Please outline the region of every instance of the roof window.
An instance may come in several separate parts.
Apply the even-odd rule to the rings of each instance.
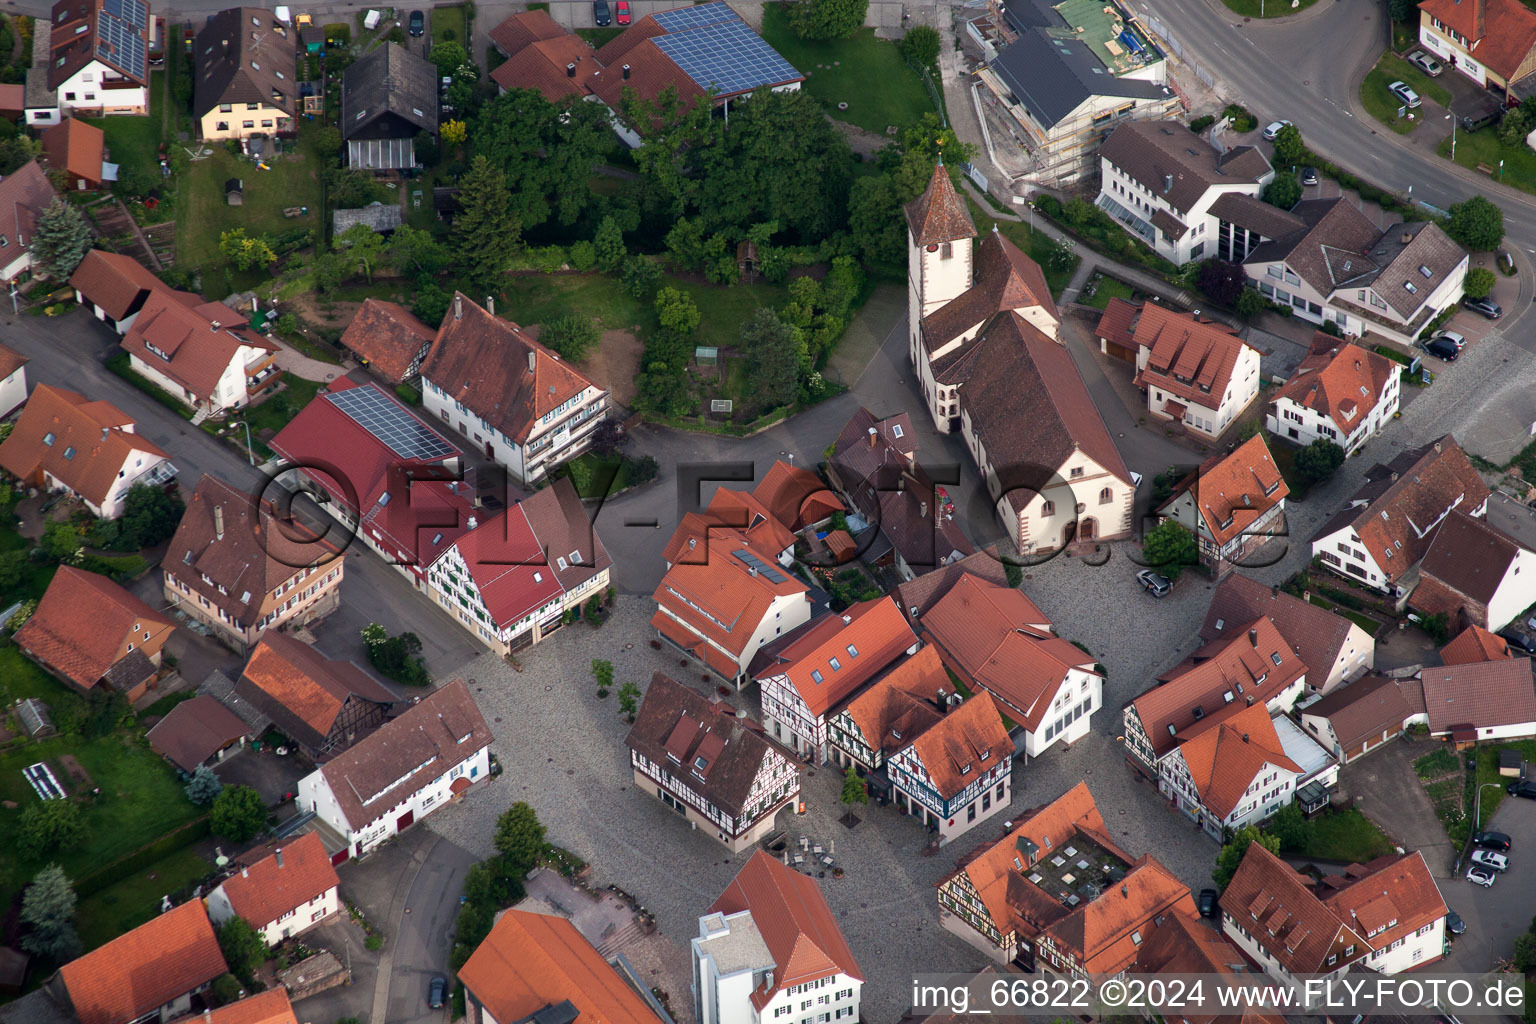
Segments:
[[[571,563],[576,564],[580,562],[581,558],[580,551],[574,550],[569,553],[568,559]]]
[[[559,570],[563,571],[568,568],[568,563],[564,557],[557,557],[557,566]]]
[[[542,574],[536,571],[533,575],[534,581],[536,583],[542,583]]]
[[[901,424],[893,424],[892,429],[892,435],[896,438],[902,438],[904,435],[904,430]]]
[[[850,644],[845,647],[851,658],[856,658],[859,653],[855,645]]]
[[[1433,273],[1429,267],[1425,265],[1420,265],[1418,269],[1422,276],[1426,279],[1433,279]]]
[[[830,666],[834,672],[840,670],[841,666],[839,660],[833,656],[829,661]]]
[[[56,439],[56,433],[50,432],[44,436],[43,441],[46,446],[54,446]]]
[[[1409,281],[1405,281],[1403,284],[1404,288],[1411,293],[1416,293],[1418,289],[1416,285]]]
[[[1281,665],[1282,659],[1280,653],[1274,652],[1271,656],[1272,663],[1277,666]]]
[[[73,446],[68,446],[64,452],[64,458],[67,460],[73,460],[76,450]]]
[[[823,682],[824,678],[822,674],[819,670],[813,670],[811,673],[812,680],[819,684]]]

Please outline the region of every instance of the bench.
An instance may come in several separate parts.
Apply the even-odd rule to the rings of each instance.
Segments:
[[[1478,163],[1476,169],[1480,172],[1492,176],[1495,172],[1497,168],[1484,163]]]

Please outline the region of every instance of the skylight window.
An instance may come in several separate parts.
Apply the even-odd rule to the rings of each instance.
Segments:
[[[1405,280],[1404,284],[1404,288],[1410,292],[1416,294],[1418,287],[1411,282]]]
[[[45,445],[50,446],[54,446],[56,439],[56,434],[52,432],[48,432],[43,439]]]
[[[819,684],[823,682],[824,678],[822,674],[819,670],[813,670],[811,673],[812,680]]]
[[[833,671],[839,671],[841,667],[839,660],[836,657],[829,659],[829,663]]]
[[[73,446],[65,448],[64,457],[67,460],[73,460],[76,450]]]
[[[1419,271],[1425,279],[1433,279],[1433,273],[1429,267],[1425,265],[1420,265]]]
[[[855,645],[850,644],[845,647],[851,658],[855,658],[858,656],[859,652]]]
[[[1280,665],[1282,660],[1281,656],[1278,652],[1274,652],[1271,656],[1271,660],[1276,666]]]
[[[559,570],[563,571],[568,568],[568,563],[564,557],[557,557],[557,566]]]
[[[568,558],[571,563],[575,564],[580,562],[581,558],[580,552],[574,550],[569,554]]]
[[[536,583],[542,583],[542,574],[536,571],[533,575],[534,581]]]
[[[893,424],[892,429],[892,436],[899,439],[904,436],[904,428],[899,424]]]

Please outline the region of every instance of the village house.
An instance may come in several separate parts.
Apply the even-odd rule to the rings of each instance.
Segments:
[[[200,1024],[300,1024],[294,1011],[287,990],[281,985],[211,1010],[204,1011]]]
[[[313,759],[323,760],[345,750],[383,724],[396,699],[391,692],[350,662],[326,658],[307,643],[281,632],[267,631],[255,647],[234,688],[234,693],[271,719],[275,728]]]
[[[58,197],[38,161],[33,160],[0,179],[0,281],[14,282],[32,267],[31,248],[39,216]]]
[[[1536,737],[1536,694],[1530,658],[1515,658],[1423,668],[1420,674],[1430,737],[1447,739],[1461,749],[1486,741]]]
[[[1263,565],[1267,556],[1261,553],[1272,538],[1286,536],[1285,501],[1290,492],[1262,436],[1256,434],[1225,456],[1217,455],[1205,461],[1198,470],[1175,486],[1173,494],[1155,512],[1162,520],[1174,520],[1195,536],[1201,564],[1209,570],[1212,577],[1219,579],[1238,566]]]
[[[698,1024],[770,1024],[792,1013],[804,1014],[813,1007],[817,1020],[859,1022],[863,975],[814,878],[789,868],[761,850],[755,852],[723,893],[699,920],[699,935],[691,940],[694,1010]]]
[[[438,132],[438,68],[424,57],[410,52],[404,45],[390,41],[366,53],[343,71],[341,125],[348,167],[365,171],[398,171],[416,168],[415,139],[422,134],[435,138]]]
[[[90,249],[69,280],[78,302],[90,309],[95,317],[109,326],[119,335],[125,334],[152,293],[158,290],[168,290],[149,269],[130,256],[98,249]]]
[[[525,486],[543,480],[549,469],[581,454],[588,446],[592,430],[608,409],[609,396],[553,352],[528,336],[520,327],[499,317],[458,292],[421,367],[424,412],[447,423]]]
[[[1357,623],[1276,587],[1268,587],[1238,572],[1227,576],[1216,588],[1198,637],[1206,645],[1241,633],[1250,622],[1262,617],[1270,620],[1307,669],[1307,685],[1310,691],[1326,693],[1375,667],[1375,640]]]
[[[1329,875],[1317,884],[1258,843],[1251,845],[1220,900],[1223,933],[1275,980],[1292,983],[1315,976],[1339,977],[1353,967],[1362,967],[1388,976],[1434,963],[1444,955],[1447,907],[1419,851],[1382,857],[1367,865],[1351,864],[1339,875]]]
[[[1024,554],[1042,554],[1079,542],[1117,539],[1131,534],[1134,484],[1067,350],[1058,340],[1059,316],[1039,266],[995,230],[973,248],[976,231],[969,212],[941,163],[923,194],[904,208],[908,226],[910,354],[931,415],[940,432],[962,434],[1010,540]]]
[[[888,799],[891,784],[884,768],[892,755],[906,748],[916,736],[940,720],[953,702],[961,698],[951,682],[935,647],[925,646],[884,674],[845,705],[829,722],[828,733],[832,762],[844,769],[851,767],[868,782],[872,795]]]
[[[1508,659],[1517,656],[1503,638],[1475,625],[1469,625],[1439,651],[1444,666]]]
[[[245,652],[267,630],[289,623],[303,625],[320,619],[338,606],[344,561],[338,548],[294,522],[279,522],[274,506],[267,499],[258,500],[207,474],[198,483],[162,563],[165,596],[170,605],[211,627],[215,636],[239,652]]]
[[[566,616],[610,588],[612,561],[569,478],[562,478],[481,523],[476,513],[466,511],[465,529],[451,541],[434,533],[432,543],[446,545],[425,570],[430,597],[490,649],[504,655],[537,643],[561,627]]]
[[[105,134],[101,129],[72,117],[66,117],[63,121],[45,130],[41,137],[44,155],[50,170],[61,174],[68,190],[83,191],[100,189],[104,182],[115,180],[117,165],[104,163]]]
[[[420,368],[436,336],[436,330],[425,324],[406,308],[396,303],[370,297],[364,301],[340,338],[339,346],[350,352],[376,375],[392,385],[404,384],[419,386]]]
[[[157,289],[151,293],[119,344],[129,353],[131,369],[203,416],[220,414],[258,402],[282,380],[276,361],[277,346],[250,330],[248,319],[222,303],[206,301],[189,293]]]
[[[1367,473],[1366,482],[1351,498],[1348,504],[1316,530],[1311,541],[1313,554],[1330,570],[1356,583],[1398,599],[1405,598],[1418,583],[1419,564],[1429,549],[1438,527],[1453,511],[1480,518],[1485,512],[1490,492],[1452,434],[1418,448],[1404,451],[1385,464],[1377,464]]]
[[[310,832],[290,840],[280,840],[256,852],[257,860],[248,854],[240,870],[220,883],[205,899],[210,919],[217,927],[233,917],[241,917],[271,946],[304,932],[340,911],[339,879],[318,833]]]
[[[26,402],[28,394],[25,367],[30,360],[18,352],[0,343],[0,421],[6,419]]]
[[[1218,149],[1210,140],[1193,134],[1183,122],[1134,120],[1118,124],[1099,147],[1100,188],[1096,203],[1169,261],[1178,264],[1211,257],[1237,262],[1264,237],[1273,237],[1277,219],[1284,223],[1283,212],[1259,199],[1261,191],[1275,178],[1275,171],[1259,149],[1246,145]]]
[[[1265,425],[1270,432],[1302,447],[1320,439],[1338,444],[1350,456],[1394,417],[1399,409],[1401,365],[1376,352],[1317,331],[1314,336],[1312,350],[1270,400]]]
[[[1201,647],[1156,680],[1154,686],[1129,702],[1123,711],[1126,758],[1131,765],[1155,780],[1162,776],[1162,761],[1183,743],[1231,718],[1246,707],[1264,706],[1270,714],[1288,712],[1303,692],[1308,669],[1269,617],[1260,617]]]
[[[269,8],[235,7],[212,14],[197,33],[191,52],[194,74],[193,115],[198,127],[198,137],[206,141],[239,140],[294,132],[299,90],[295,41],[290,30]]]
[[[621,957],[609,963],[567,918],[509,908],[501,912],[490,932],[456,973],[466,992],[467,1024],[522,1024],[526,1022],[595,1021],[629,1024],[672,1024],[647,987]]]
[[[66,565],[60,565],[29,619],[14,633],[15,646],[79,693],[88,694],[99,685],[122,695],[131,703],[144,695],[153,684],[161,665],[164,645],[176,627],[171,620],[107,577]]]
[[[161,914],[63,966],[48,984],[49,993],[82,1024],[126,1024],[130,1022],[156,1022],[164,1024],[190,1013],[194,997],[206,991],[228,968],[202,900],[193,899]]]
[[[852,605],[841,613],[828,612],[764,647],[762,656],[752,666],[760,690],[764,729],[794,751],[819,763],[832,758],[828,725],[838,712],[870,682],[920,646],[917,638],[890,597],[882,597]]]
[[[1069,745],[1089,733],[1091,715],[1102,706],[1103,677],[1090,654],[1052,632],[1050,620],[1021,591],[964,574],[922,618],[922,639],[936,647],[946,667],[972,692],[984,690],[997,699],[999,711],[1014,722],[1015,749],[1026,758],[1038,757],[1055,744]]]
[[[296,807],[313,813],[340,839],[344,847],[332,856],[333,864],[368,854],[381,843],[465,793],[473,783],[488,777],[491,734],[464,682],[456,679],[424,696],[403,713],[299,781]]]
[[[82,394],[45,384],[38,384],[7,437],[0,445],[0,468],[15,477],[23,487],[35,487],[47,492],[63,492],[82,501],[92,514],[103,519],[116,519],[123,514],[128,493],[134,486],[164,487],[174,480],[178,470],[164,450],[136,433],[136,422],[109,402],[87,400]]]
[[[899,809],[921,820],[924,826],[937,833],[940,843],[948,842],[1008,807],[1012,800],[1011,779],[1014,745],[993,698],[985,689],[960,703],[947,703],[939,719],[890,756],[885,768]]]
[[[1302,726],[1343,764],[1348,764],[1400,735],[1412,722],[1427,722],[1423,682],[1416,678],[1398,679],[1380,675],[1368,675],[1348,685],[1336,689],[1316,701],[1296,709]]]
[[[1081,782],[1049,804],[1027,813],[997,843],[976,849],[937,887],[941,926],[999,963],[1055,975],[1120,975],[1133,965],[1140,943],[1170,914],[1193,920],[1198,915],[1188,889],[1151,855],[1135,858],[1114,843],[1086,784]]]
[[[1300,222],[1293,231],[1258,245],[1243,261],[1245,272],[1266,299],[1291,307],[1295,315],[1316,324],[1331,322],[1347,337],[1373,335],[1406,350],[1429,322],[1460,299],[1470,257],[1433,222],[1397,223],[1381,229],[1347,197],[1303,199],[1291,212]]]
[[[893,590],[892,595],[915,628],[920,624],[922,616],[947,594],[963,576],[969,575],[986,584],[1002,587],[1008,584],[1006,567],[994,549],[987,549],[967,556],[946,566],[939,567],[900,584]]]
[[[772,830],[778,812],[795,801],[801,789],[798,768],[788,751],[747,728],[734,714],[688,687],[659,672],[654,674],[626,743],[629,749],[635,784],[643,792],[654,791],[656,797],[695,827],[711,832],[735,854],[747,849]]]
[[[1456,0],[1427,0],[1419,4],[1419,42],[1442,61],[1484,88],[1503,91],[1506,103],[1517,96],[1515,84],[1529,85],[1525,79],[1536,70],[1536,12],[1515,0],[1471,0],[1464,4]]]
[[[1483,518],[1474,518],[1458,510],[1450,513],[1441,523],[1425,555],[1420,569],[1419,584],[1410,595],[1409,605],[1423,615],[1445,614],[1452,630],[1472,625],[1495,632],[1518,618],[1524,610],[1536,603],[1536,553]]]
[[[893,568],[903,581],[968,556],[975,550],[954,521],[956,507],[946,490],[934,484],[916,460],[917,439],[909,415],[903,412],[879,421],[866,409],[860,408],[840,432],[826,468],[831,483],[874,533],[858,537],[861,558],[872,566]]]
[[[1141,943],[1129,973],[1141,977],[1151,984],[1153,978],[1160,978],[1164,984],[1174,975],[1227,975],[1250,974],[1251,969],[1240,951],[1219,930],[1175,913],[1165,917]],[[1239,1014],[1221,1012],[1223,1008],[1201,1000],[1177,1007],[1169,1007],[1159,1013],[1167,1024],[1285,1024],[1285,1018],[1278,1012],[1253,1008],[1244,1010]]]
[[[27,74],[25,105],[28,126],[57,124],[61,114],[76,113],[83,116],[142,115],[150,112],[148,53],[164,43],[156,37],[156,23],[145,0],[59,0],[52,7],[48,22],[38,19],[34,27],[32,65]]]
[[[158,722],[147,731],[146,738],[153,750],[190,777],[201,765],[221,762],[230,749],[243,749],[251,730],[239,716],[208,694],[199,694],[190,699],[179,702]]]

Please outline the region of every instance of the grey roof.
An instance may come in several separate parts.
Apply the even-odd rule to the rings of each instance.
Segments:
[[[1302,225],[1292,232],[1261,244],[1243,261],[1247,264],[1283,261],[1316,291],[1326,296],[1339,287],[1363,287],[1375,278],[1383,266],[1370,255],[1383,234],[1366,215],[1346,197],[1301,201],[1292,211]]]
[[[1099,154],[1141,185],[1164,198],[1178,211],[1186,213],[1202,198],[1210,187],[1224,185],[1255,185],[1272,172],[1269,162],[1253,147],[1243,145],[1224,154],[1178,121],[1132,121],[1118,125],[1103,143]]]
[[[234,693],[235,682],[222,672],[214,669],[197,689],[198,695],[209,695],[217,699],[227,708],[235,713],[249,728],[252,735],[262,736],[272,724],[271,718],[248,701]]]
[[[1402,317],[1410,319],[1421,304],[1454,272],[1468,254],[1441,229],[1431,222],[1390,224],[1370,251],[1373,259],[1381,268],[1373,282],[1374,291]]]
[[[54,731],[47,705],[37,698],[28,698],[18,703],[17,710],[24,728],[29,736],[35,738],[45,733],[52,735]]]
[[[410,138],[417,131],[437,132],[438,126],[437,67],[392,41],[370,52],[346,69],[343,80],[341,126],[345,140]]]
[[[1165,87],[1143,80],[1115,76],[1105,69],[1086,44],[1077,40],[1055,39],[1037,31],[1024,33],[993,60],[989,65],[1017,99],[1042,126],[1049,128],[1067,117],[1092,95],[1101,95],[1140,99],[1162,98],[1170,94]]]
[[[1209,208],[1209,212],[1222,220],[1255,232],[1267,239],[1275,239],[1287,235],[1304,227],[1304,222],[1294,214],[1250,195],[1236,192],[1227,192],[1218,197]]]
[[[384,205],[376,202],[367,207],[356,209],[338,209],[333,211],[333,233],[338,234],[357,224],[366,224],[376,232],[392,231],[400,227],[404,221],[398,204]]]

